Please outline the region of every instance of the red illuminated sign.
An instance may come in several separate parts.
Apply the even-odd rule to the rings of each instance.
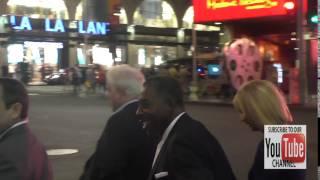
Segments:
[[[287,15],[291,10],[286,9],[284,5],[289,1],[287,0],[193,0],[194,11],[195,13],[194,18],[194,22],[197,23],[213,21],[223,21],[241,19],[253,18],[271,16]],[[306,8],[306,3],[305,4],[305,10]],[[306,2],[308,0],[303,0]]]

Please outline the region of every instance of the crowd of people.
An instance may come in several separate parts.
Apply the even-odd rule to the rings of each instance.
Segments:
[[[97,143],[95,151],[89,158],[79,179],[84,180],[153,180],[157,179],[178,180],[231,180],[236,179],[228,159],[218,140],[209,132],[203,124],[191,117],[185,109],[183,98],[183,90],[178,80],[167,75],[144,77],[141,71],[127,65],[120,65],[109,69],[106,76],[108,96],[114,111],[107,122]],[[51,168],[43,147],[28,127],[28,96],[26,90],[20,82],[14,79],[0,78],[0,179],[13,180],[49,180],[53,178]],[[260,80],[254,80],[242,86],[235,96],[233,101],[235,109],[239,112],[241,121],[245,122],[255,131],[263,132],[263,125],[272,124],[290,124],[294,122],[285,100],[278,88],[268,81]],[[297,180],[305,179],[305,170],[267,170],[263,168],[263,146],[260,142],[258,147],[256,157],[248,174],[248,180],[282,180],[286,179]]]
[[[184,94],[187,95],[189,92],[190,83],[192,80],[192,68],[187,66],[188,65],[166,65],[162,66],[158,66],[157,68],[153,66],[149,68],[142,68],[142,72],[146,78],[156,75],[167,76],[169,76],[176,79],[180,84],[182,88]]]
[[[102,92],[102,93],[106,90],[107,86],[106,85],[108,81],[106,77],[107,73],[107,69],[100,65],[94,64],[87,67],[80,67],[78,64],[66,70],[66,76],[64,82],[65,85],[73,85],[73,93],[78,96],[82,92],[89,94],[94,94],[98,92]],[[192,74],[191,69],[184,65],[176,66],[163,66],[155,67],[153,66],[149,68],[142,67],[140,70],[141,72],[146,78],[157,75],[168,76],[175,78],[180,84],[183,90],[183,92],[186,96],[189,92],[189,88],[192,78]]]
[[[206,64],[199,66],[202,72],[197,72],[197,83],[198,88],[197,95],[200,97],[205,98],[210,97],[227,99],[233,97],[235,89],[231,85],[230,79],[227,71],[223,65],[223,70],[221,70],[221,74],[214,76],[208,75],[208,68]],[[142,71],[146,78],[156,75],[162,75],[169,76],[176,79],[180,84],[184,93],[185,97],[189,96],[191,83],[193,80],[192,74],[193,74],[192,70],[192,66],[189,64],[164,64],[166,65],[161,65],[157,67],[153,66],[149,68],[142,68]]]
[[[73,67],[69,68],[67,72],[66,73],[64,84],[67,85],[71,84],[73,87],[73,93],[76,95],[80,95],[81,91],[85,92],[87,94],[94,94],[97,92],[105,93],[104,92],[106,89],[106,71],[104,67],[100,65],[91,65],[85,68],[81,68],[78,64]]]

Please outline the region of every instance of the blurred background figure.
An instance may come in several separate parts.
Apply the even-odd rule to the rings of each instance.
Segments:
[[[264,132],[264,125],[272,125],[291,124],[293,123],[293,119],[282,93],[273,83],[265,80],[253,80],[243,85],[239,90],[233,99],[233,103],[235,108],[240,114],[240,120],[249,125],[253,131],[258,131],[262,133]],[[281,180],[285,179],[296,180],[305,180],[305,170],[282,170],[284,169],[276,170],[264,169],[264,145],[262,139],[258,146],[254,162],[249,173],[249,180]]]
[[[102,94],[104,94],[104,93],[106,89],[106,70],[102,67],[104,66],[98,65],[97,66],[96,75],[96,79],[97,91]]]
[[[171,65],[168,69],[169,76],[172,77],[176,79],[178,79],[179,76],[177,68],[173,65]]]
[[[79,95],[79,94],[81,90],[81,84],[82,74],[80,69],[78,65],[74,66],[71,70],[72,78],[73,92],[75,95]]]
[[[86,78],[85,83],[87,94],[91,94],[90,93],[94,94],[96,89],[96,80],[95,71],[93,66],[89,66],[86,71]]]
[[[192,75],[188,70],[186,66],[184,65],[180,65],[179,71],[178,73],[179,81],[181,85],[184,95],[186,96],[188,95],[188,91],[192,77],[191,77]]]

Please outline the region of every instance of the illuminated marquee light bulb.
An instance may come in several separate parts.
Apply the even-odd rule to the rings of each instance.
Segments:
[[[293,2],[285,2],[284,5],[285,8],[289,10],[290,10],[294,9],[295,5]]]

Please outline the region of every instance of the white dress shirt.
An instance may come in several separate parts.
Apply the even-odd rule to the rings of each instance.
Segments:
[[[0,135],[0,140],[10,131],[15,128],[24,124],[27,124],[28,123],[28,119],[26,119],[24,120],[19,122],[15,124],[3,131]]]
[[[169,125],[166,129],[160,141],[157,146],[156,152],[154,158],[152,166],[153,167],[158,156],[163,146],[163,145],[167,139],[168,137],[168,136],[175,125],[182,115],[186,113],[184,112],[181,113],[177,116],[176,117]]]
[[[123,109],[128,105],[135,102],[139,102],[138,101],[137,99],[132,99],[134,100],[131,100],[122,105],[118,108],[117,109],[117,110],[113,112],[111,116],[117,113]]]

